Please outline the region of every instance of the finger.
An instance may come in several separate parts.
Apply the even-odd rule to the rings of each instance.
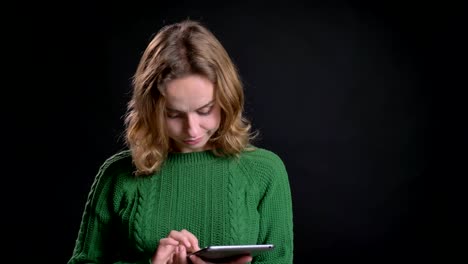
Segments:
[[[195,251],[200,250],[198,243],[198,240],[196,236],[192,233],[185,229],[184,229],[180,232],[186,235],[188,239],[190,244],[191,244],[192,251]]]
[[[197,248],[198,246],[198,242],[195,236],[186,230],[184,231],[185,230],[180,231],[172,230],[169,234],[168,238],[169,237],[172,238],[178,241],[182,244],[186,246],[188,248]],[[191,244],[194,243],[194,245]]]
[[[167,246],[169,245],[176,246],[180,244],[180,242],[170,237],[166,237],[168,238],[164,238],[160,239],[159,244],[160,245]]]
[[[191,247],[191,245],[188,238],[187,239],[186,235],[181,232],[174,230],[173,230],[169,233],[168,237],[169,237],[178,241],[183,245],[185,245],[187,247]]]
[[[178,247],[179,242],[171,238],[165,238],[160,240],[160,243],[155,253],[152,258],[152,261],[158,263],[164,263],[168,262],[170,263],[173,256],[177,247]]]
[[[187,252],[185,246],[181,245],[179,245],[178,248],[177,258],[177,262],[175,263],[182,264],[187,264]]]

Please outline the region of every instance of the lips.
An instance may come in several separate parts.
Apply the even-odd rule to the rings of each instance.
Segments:
[[[183,140],[184,143],[188,145],[195,145],[201,142],[203,138],[204,137],[200,137],[200,138],[193,139]]]

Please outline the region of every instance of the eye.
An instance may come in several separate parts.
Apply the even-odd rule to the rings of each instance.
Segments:
[[[212,104],[211,106],[208,106],[202,109],[201,109],[198,111],[196,112],[200,115],[209,115],[211,112],[213,108]]]
[[[173,119],[178,118],[182,115],[181,114],[176,112],[166,112],[167,119],[168,118]]]

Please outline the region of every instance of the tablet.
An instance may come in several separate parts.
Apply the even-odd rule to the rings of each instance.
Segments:
[[[206,261],[217,262],[228,261],[239,257],[243,255],[250,255],[253,257],[263,252],[273,250],[275,245],[271,244],[257,244],[255,245],[229,245],[209,246],[201,249],[191,254],[195,255]]]

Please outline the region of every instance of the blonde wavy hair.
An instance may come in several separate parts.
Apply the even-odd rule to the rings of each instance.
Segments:
[[[154,173],[160,169],[169,152],[173,150],[172,142],[167,134],[164,92],[167,82],[192,74],[196,74],[206,77],[214,84],[216,100],[221,109],[221,123],[219,128],[209,141],[213,146],[213,154],[220,156],[238,156],[242,151],[251,149],[251,140],[257,135],[251,131],[251,123],[243,116],[244,100],[243,87],[237,69],[226,51],[217,38],[203,25],[199,22],[191,20],[184,21],[163,27],[152,39],[143,53],[132,80],[133,91],[132,96],[128,104],[125,119],[125,142],[131,152],[136,169],[135,175],[146,175]]]

